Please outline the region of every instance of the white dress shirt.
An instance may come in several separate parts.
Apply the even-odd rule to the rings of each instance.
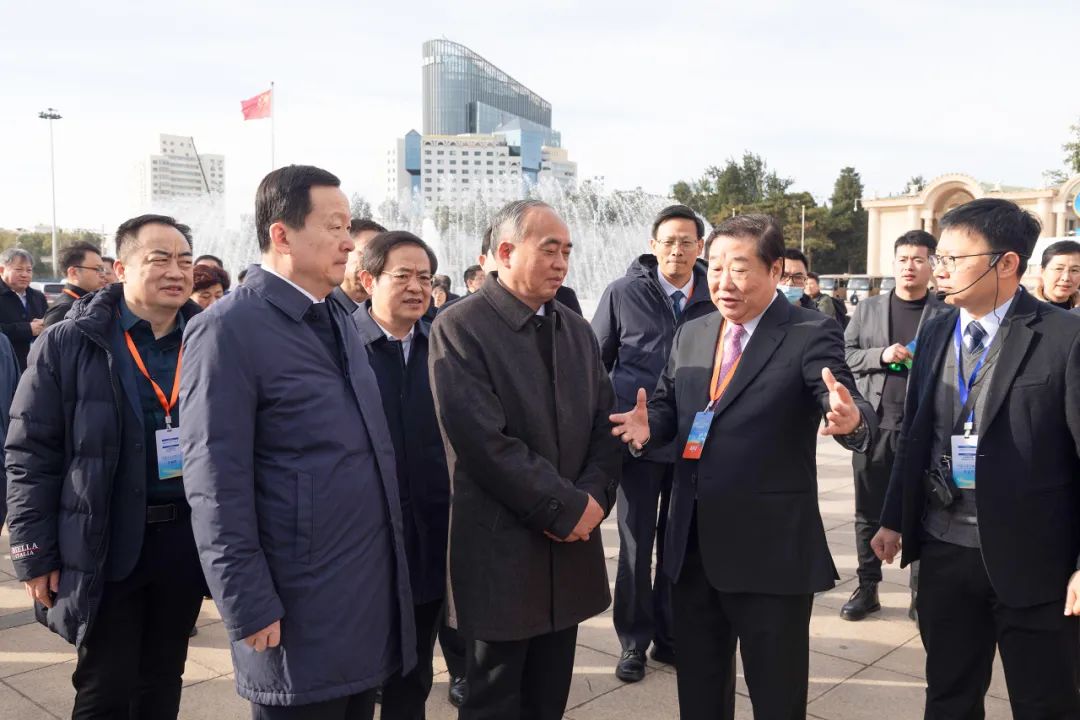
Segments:
[[[402,351],[405,363],[407,364],[410,356],[411,347],[415,332],[415,325],[412,326],[407,334],[404,338],[399,338],[386,328],[380,324],[376,318],[371,314],[369,309],[369,315],[376,324],[383,332],[388,340],[395,341],[400,341],[402,346]]]
[[[290,279],[285,277],[275,270],[264,264],[260,266],[264,271],[281,279],[296,289],[315,304],[324,302],[325,298],[321,299],[317,298],[305,289],[298,285]]]
[[[670,298],[674,292],[679,291],[683,292],[683,297],[680,301],[680,306],[678,309],[680,313],[684,310],[693,290],[693,283],[694,281],[692,273],[689,281],[683,287],[676,287],[667,280],[661,271],[657,270],[657,277],[666,295]]]
[[[991,312],[977,320],[987,334],[983,342],[983,347],[989,348],[1005,317],[1007,312],[1015,298],[1015,294]],[[970,323],[976,320],[965,308],[960,308],[960,322],[961,336],[966,338],[966,332]]]

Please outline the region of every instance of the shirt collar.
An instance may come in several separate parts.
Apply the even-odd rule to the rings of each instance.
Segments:
[[[676,287],[666,279],[662,272],[657,269],[656,272],[658,280],[666,295],[670,297],[675,291],[682,291],[684,299],[689,299],[693,290],[694,278],[692,273],[690,279],[686,284],[681,287]]]
[[[379,328],[388,340],[399,340],[398,338],[374,318],[374,316],[370,314],[370,308],[367,308],[368,315]],[[412,341],[416,330],[416,325],[414,324],[405,337],[400,339],[401,343],[407,343]]]
[[[1016,293],[990,313],[978,319],[978,321],[987,334],[983,345],[988,348],[1006,317],[1007,313],[1016,297]],[[966,332],[969,324],[976,319],[964,308],[960,308],[960,326],[962,337]]]
[[[134,314],[127,305],[125,300],[121,295],[120,302],[120,319],[121,329],[125,331],[130,331],[136,327],[139,323],[145,323],[148,328],[150,327],[149,322]],[[183,313],[178,312],[176,318],[176,326],[174,330],[183,330],[186,324],[186,321]]]
[[[317,298],[312,294],[288,278],[285,277],[275,270],[264,263],[261,266],[262,270],[281,279],[300,292],[313,303],[320,303],[324,302],[325,298],[321,299]]]

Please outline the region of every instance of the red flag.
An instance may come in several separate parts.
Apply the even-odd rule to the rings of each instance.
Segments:
[[[272,90],[268,90],[247,100],[241,101],[241,108],[245,120],[260,119],[266,118],[271,116],[272,108]]]

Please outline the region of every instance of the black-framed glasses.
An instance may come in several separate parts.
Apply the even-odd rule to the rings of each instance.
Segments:
[[[801,287],[804,286],[808,276],[801,273],[793,273],[795,274],[782,273],[780,280],[783,281],[790,281],[792,285]]]
[[[993,256],[1002,256],[1004,253],[1000,251],[987,252],[963,255],[938,255],[934,254],[929,256],[930,268],[935,271],[939,266],[949,273],[955,272],[956,268],[956,261],[962,259],[974,257]]]
[[[90,270],[96,272],[101,275],[106,275],[107,273],[106,268],[103,266],[94,267],[90,266],[84,266],[76,265],[75,268]]]

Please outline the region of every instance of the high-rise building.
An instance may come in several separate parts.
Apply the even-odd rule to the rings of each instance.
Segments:
[[[436,39],[423,43],[423,135],[487,134],[514,118],[521,118],[551,129],[551,104],[482,57],[463,45],[444,39]]]
[[[225,160],[222,154],[198,154],[192,137],[160,134],[160,154],[151,155],[140,169],[140,192],[143,205],[154,207],[184,199],[223,195],[225,188]]]

